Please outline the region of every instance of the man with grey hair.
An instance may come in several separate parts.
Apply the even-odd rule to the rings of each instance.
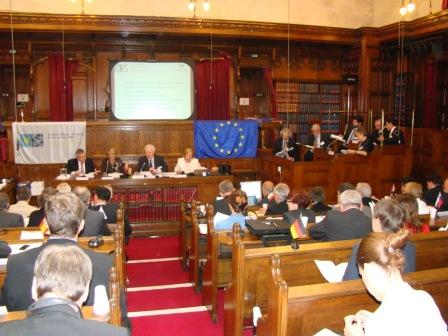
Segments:
[[[340,211],[332,210],[328,211],[325,219],[309,228],[309,234],[312,239],[323,241],[333,241],[355,239],[364,237],[371,232],[371,219],[362,213],[362,198],[360,193],[355,190],[345,190],[340,196]]]
[[[76,175],[82,175],[90,173],[95,171],[93,159],[87,158],[84,149],[78,148],[75,153],[75,158],[68,160],[67,164],[66,165],[68,174],[73,173]]]
[[[316,123],[311,126],[311,134],[308,135],[307,144],[308,146],[312,146],[316,148],[326,148],[329,144],[331,141],[329,134],[322,134],[320,124]],[[305,153],[304,160],[307,161],[312,161],[313,159],[314,153],[314,149],[310,149]]]
[[[229,205],[228,198],[233,192],[234,190],[234,186],[232,181],[228,179],[225,179],[220,182],[218,186],[219,195],[220,199],[216,200],[214,206],[215,215],[217,212],[230,216],[232,213],[231,209]]]
[[[85,237],[91,237],[107,235],[112,235],[109,229],[103,214],[97,211],[88,208],[90,205],[91,197],[91,193],[87,187],[83,186],[75,186],[72,190],[73,193],[80,198],[80,199],[87,208],[84,219],[85,220],[85,224],[84,228],[80,234],[80,236]]]
[[[168,168],[163,157],[155,154],[156,150],[154,145],[148,144],[144,147],[145,155],[140,157],[137,164],[136,169],[137,172],[148,171],[154,174],[168,171]]]
[[[262,185],[262,199],[258,202],[257,206],[258,205],[268,204],[271,201],[273,200],[274,183],[271,181],[264,181]]]
[[[0,192],[0,228],[24,227],[24,221],[22,216],[16,213],[12,213],[8,212],[9,206],[9,198],[7,194],[2,192]]]
[[[33,277],[33,269],[39,253],[48,246],[59,245],[77,245],[78,236],[84,226],[84,218],[86,207],[77,196],[72,193],[66,193],[64,194],[57,194],[49,197],[45,205],[45,214],[50,233],[50,238],[38,248],[30,249],[22,253],[9,256],[7,264],[7,274],[0,298],[0,305],[6,305],[9,311],[26,310],[33,301],[31,296],[31,292]],[[108,255],[97,253],[91,250],[84,250],[91,260],[93,267],[93,275],[90,284],[90,293],[86,302],[87,305],[93,305],[94,301],[94,288],[98,285],[103,285],[109,288],[109,271],[112,264],[112,257]]]
[[[283,183],[279,183],[274,187],[273,196],[273,201],[269,202],[265,215],[280,215],[284,213],[289,211],[287,201],[290,191],[290,189],[287,184]]]
[[[124,328],[97,321],[83,319],[80,309],[83,303],[87,299],[89,292],[89,286],[92,276],[92,262],[85,252],[75,245],[51,245],[41,251],[34,265],[34,277],[31,291],[34,301],[27,310],[27,317],[22,320],[17,320],[4,323],[0,323],[0,334],[22,336],[29,335],[40,336],[63,335],[110,335],[123,336],[128,335],[128,331]]]
[[[371,209],[378,201],[373,195],[372,197],[372,191],[371,187],[368,183],[364,182],[360,182],[356,184],[356,189],[361,195],[362,196],[363,208],[367,208]],[[371,215],[371,211],[370,209],[370,213]],[[365,214],[367,215],[366,211]]]

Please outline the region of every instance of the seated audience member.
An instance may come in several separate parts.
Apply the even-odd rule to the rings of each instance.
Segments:
[[[0,192],[0,228],[24,227],[24,220],[22,216],[16,213],[12,213],[8,212],[9,206],[9,197],[6,193]]]
[[[289,216],[300,217],[307,217],[309,223],[315,223],[315,216],[316,216],[315,212],[308,207],[311,205],[311,200],[307,191],[301,188],[300,190],[292,192],[287,203],[288,203],[289,212],[285,213]]]
[[[231,215],[231,209],[229,205],[228,196],[230,196],[234,191],[234,186],[231,180],[226,179],[226,180],[221,181],[218,186],[219,194],[221,198],[221,199],[215,201],[214,207],[215,215],[218,211],[219,212],[226,215]]]
[[[428,206],[421,198],[423,194],[421,184],[414,182],[410,182],[405,184],[403,191],[403,193],[410,194],[414,196],[415,197],[418,204],[418,214],[420,215],[424,215],[429,214],[430,210]]]
[[[332,209],[332,208],[324,203],[325,201],[325,190],[321,187],[317,186],[312,188],[311,188],[309,192],[309,195],[311,199],[311,205],[310,209],[314,211],[316,215],[325,215],[328,211]]]
[[[167,172],[168,170],[167,164],[165,162],[164,157],[155,154],[156,150],[153,144],[148,144],[144,147],[145,155],[140,157],[137,164],[136,169],[137,172],[145,171],[149,171],[153,174],[155,174],[163,172]]]
[[[289,211],[287,201],[290,191],[289,186],[284,183],[280,183],[275,186],[273,194],[274,194],[273,199],[268,205],[265,215],[280,215],[284,213]]]
[[[363,207],[363,211],[366,216],[371,217],[372,217],[372,213],[371,208],[377,201],[376,199],[372,197],[372,192],[371,188],[369,184],[364,182],[361,182],[356,185],[356,190],[360,193],[362,197]]]
[[[245,227],[245,217],[242,210],[240,208],[237,198],[239,197],[237,192],[233,192],[233,193],[227,196],[226,199],[228,202],[231,213],[227,218],[214,223],[215,229],[218,230],[232,230],[234,223],[239,223],[242,229]]]
[[[355,315],[345,316],[344,336],[373,335],[403,335],[410,336],[433,335],[447,335],[447,326],[443,319],[437,306],[431,296],[425,291],[413,289],[403,278],[403,271],[405,260],[402,249],[407,242],[408,232],[400,231],[396,233],[371,233],[361,241],[357,257],[357,262],[362,279],[366,288],[373,297],[381,304],[374,313],[362,310]]]
[[[98,187],[95,191],[93,198],[93,204],[89,208],[96,211],[103,213],[106,223],[111,224],[117,224],[117,211],[119,207],[119,204],[112,202],[110,202],[112,197],[112,187]],[[124,214],[124,226],[126,242],[128,241],[129,237],[132,232],[132,228],[129,223],[128,217]]]
[[[411,176],[403,176],[400,181],[401,189],[400,188],[402,194],[403,193],[405,192],[405,185],[408,183],[413,182],[417,182],[415,178]]]
[[[447,177],[444,181],[442,189],[437,198],[435,206],[438,210],[438,212],[441,212],[448,211],[448,179]]]
[[[401,130],[396,125],[395,121],[392,119],[387,119],[385,122],[385,127],[387,130],[387,136],[381,136],[380,135],[379,140],[383,142],[384,145],[390,145],[405,144],[404,136]]]
[[[128,331],[124,328],[114,326],[105,322],[83,319],[80,308],[89,295],[89,284],[92,278],[92,262],[85,252],[75,245],[58,245],[47,246],[38,256],[34,265],[34,276],[30,290],[32,297],[35,301],[27,308],[27,315],[25,319],[12,321],[0,324],[0,334],[21,336],[32,335],[36,336],[77,335],[128,335]]]
[[[371,232],[371,219],[364,215],[362,211],[362,198],[358,191],[354,190],[345,190],[340,196],[340,211],[330,210],[322,221],[312,226],[309,230],[310,237],[316,240],[327,241],[333,241],[355,239],[364,237]]]
[[[262,199],[256,204],[259,205],[268,204],[273,199],[274,183],[270,181],[264,181],[262,185]]]
[[[104,218],[104,215],[98,212],[88,208],[90,204],[91,198],[91,194],[88,188],[84,186],[75,186],[72,191],[76,196],[78,196],[85,206],[86,206],[85,217],[84,216],[85,223],[84,227],[79,236],[84,237],[91,237],[107,235],[111,235],[111,233]]]
[[[234,191],[233,194],[235,197],[236,206],[238,207],[239,212],[245,213],[244,212],[248,204],[248,198],[246,192],[240,189],[238,189]]]
[[[426,177],[427,189],[423,194],[422,198],[428,206],[435,206],[437,198],[442,190],[442,179],[437,173],[433,172]]]
[[[114,148],[110,148],[107,152],[107,156],[106,158],[102,160],[101,168],[101,172],[109,174],[110,173],[123,173],[127,172],[128,169],[127,164],[124,164],[121,159],[116,156],[116,152]]]
[[[184,151],[184,155],[183,157],[178,159],[174,171],[177,173],[181,173],[185,174],[194,173],[194,171],[201,168],[201,164],[199,162],[197,158],[194,158],[194,153],[192,148],[186,148]]]
[[[387,199],[383,199],[374,206],[372,221],[372,231],[375,232],[395,233],[401,230],[405,221],[405,213],[397,200]],[[343,279],[344,280],[352,280],[360,278],[358,267],[356,262],[356,258],[359,247],[359,243],[354,245]],[[411,242],[407,242],[403,249],[404,254],[406,258],[405,259],[404,272],[406,273],[415,271],[415,264],[416,252],[414,244]]]
[[[17,199],[17,203],[12,205],[10,205],[8,212],[17,214],[22,215],[22,216],[27,225],[28,223],[29,217],[31,213],[37,210],[38,210],[38,208],[30,205],[29,203],[31,199],[31,192],[29,188],[23,187],[19,187],[21,188],[18,188],[16,197]]]
[[[44,221],[45,217],[45,205],[48,199],[52,196],[58,193],[57,189],[56,189],[52,187],[47,187],[42,191],[41,195],[39,195],[37,200],[39,208],[39,209],[31,213],[29,219],[28,227],[37,227],[41,225]]]
[[[86,157],[86,152],[82,149],[77,149],[75,153],[75,158],[68,160],[67,165],[67,171],[69,174],[73,173],[76,175],[82,175],[90,173],[95,171],[94,164],[92,159]]]
[[[404,228],[412,233],[425,232],[425,233],[430,232],[430,228],[428,223],[423,223],[420,219],[418,213],[418,204],[417,200],[414,195],[405,193],[403,194],[399,194],[395,198],[404,212],[405,216],[404,224]]]
[[[273,145],[273,156],[280,152],[284,152],[286,156],[284,157],[293,161],[298,161],[298,152],[297,147],[292,137],[292,131],[288,128],[283,128],[278,135],[280,135],[275,141]]]
[[[354,133],[356,138],[358,142],[358,148],[355,150],[353,149],[349,149],[346,151],[350,154],[357,154],[365,156],[369,153],[374,150],[374,144],[371,140],[371,139],[367,137],[366,132],[366,131],[362,126],[358,126],[360,127],[357,127]]]
[[[79,233],[82,231],[84,224],[84,218],[86,207],[77,196],[72,193],[50,195],[45,205],[45,214],[50,232],[50,238],[38,248],[31,249],[16,255],[12,255],[8,258],[7,267],[8,271],[2,291],[1,302],[7,306],[8,311],[26,310],[32,303],[31,291],[33,279],[33,269],[37,258],[40,252],[48,246],[59,245],[76,245]],[[94,288],[98,285],[105,285],[107,289],[109,286],[109,270],[112,265],[112,257],[108,255],[95,252],[91,250],[84,250],[91,260],[93,267],[93,276],[90,285],[90,292],[85,305],[93,305],[94,301]]]
[[[354,185],[350,183],[346,182],[339,184],[337,191],[337,198],[338,202],[337,204],[332,206],[332,209],[335,210],[339,210],[340,206],[340,196],[344,191],[349,190],[356,190]]]
[[[61,182],[56,186],[56,190],[60,193],[66,193],[71,192],[71,186],[66,182]]]
[[[355,132],[356,131],[358,127],[362,127],[362,122],[363,124],[364,119],[362,115],[357,115],[353,116],[351,125],[348,126],[343,136],[343,137],[347,144],[353,141],[353,140],[357,140]]]

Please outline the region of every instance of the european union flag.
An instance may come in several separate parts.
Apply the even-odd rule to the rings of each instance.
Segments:
[[[257,148],[258,138],[258,126],[257,122],[252,120],[247,121],[235,120],[230,121],[194,121],[194,130],[195,150],[197,158],[232,158],[255,157]]]

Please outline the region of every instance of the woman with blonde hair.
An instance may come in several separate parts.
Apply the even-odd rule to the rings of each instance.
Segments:
[[[202,168],[198,160],[199,159],[194,158],[194,153],[192,148],[185,148],[184,151],[184,156],[178,159],[176,166],[174,171],[177,173],[182,173],[187,174],[192,173],[196,170]]]
[[[107,174],[110,173],[122,173],[127,172],[127,164],[124,165],[121,159],[116,156],[116,152],[114,148],[110,148],[107,152],[107,157],[102,161],[101,170],[102,172]]]
[[[345,316],[344,336],[359,336],[363,335],[370,336],[397,335],[415,336],[428,335],[436,336],[447,335],[447,327],[436,304],[431,296],[425,291],[413,289],[403,278],[403,273],[405,258],[402,249],[407,242],[409,233],[403,229],[396,233],[387,233],[379,232],[371,233],[361,241],[357,256],[357,263],[365,286],[371,295],[382,304],[374,313],[362,310],[355,315]]]

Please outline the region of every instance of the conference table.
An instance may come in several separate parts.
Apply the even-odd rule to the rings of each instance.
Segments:
[[[55,187],[62,182],[66,182],[71,186],[87,186],[91,191],[100,186],[109,186],[113,188],[113,202],[124,202],[125,213],[133,229],[133,236],[144,236],[173,234],[177,235],[180,231],[179,220],[180,212],[179,203],[183,198],[186,202],[197,200],[204,204],[210,204],[214,202],[218,193],[218,184],[225,179],[235,180],[232,175],[193,176],[189,177],[134,178],[117,178],[111,179],[97,175],[89,180],[71,178],[64,180],[54,178],[51,184]]]

